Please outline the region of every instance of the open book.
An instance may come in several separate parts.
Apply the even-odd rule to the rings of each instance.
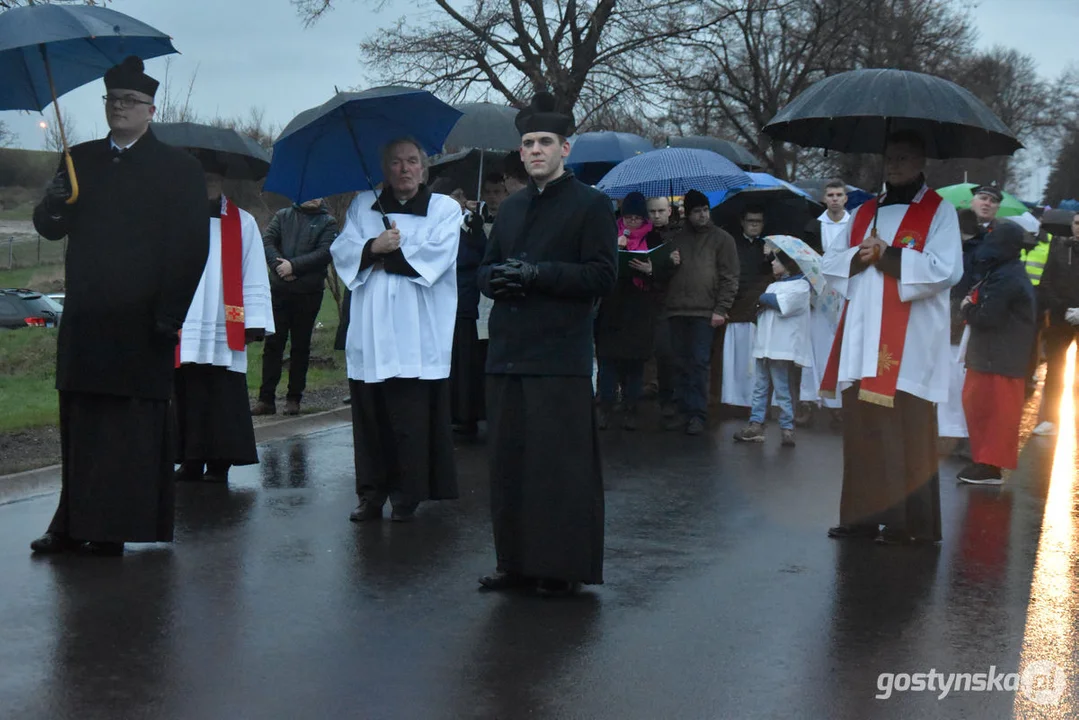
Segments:
[[[648,250],[638,250],[634,251],[619,249],[618,254],[619,270],[619,276],[633,272],[629,266],[630,260],[635,259],[642,261],[651,260],[654,272],[659,265],[670,264],[670,256],[675,249],[673,243],[664,243],[656,247]]]

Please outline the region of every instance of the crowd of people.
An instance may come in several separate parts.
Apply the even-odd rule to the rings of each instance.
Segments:
[[[998,484],[1017,461],[1020,419],[1043,339],[1049,361],[1039,434],[1055,432],[1065,353],[1079,329],[1079,217],[1070,237],[1033,239],[1016,224],[996,217],[1003,194],[990,184],[972,191],[972,210],[959,212],[926,185],[924,141],[911,131],[890,135],[884,157],[887,190],[850,213],[842,180],[826,183],[823,211],[795,242],[809,245],[817,267],[767,234],[770,208],[746,204],[731,227],[720,227],[707,195],[690,189],[676,209],[669,198],[630,193],[617,204],[565,168],[575,121],[541,92],[516,118],[521,150],[484,178],[479,202],[444,181],[428,185],[429,160],[421,144],[404,136],[382,148],[383,186],[355,195],[341,226],[319,199],[278,211],[265,230],[221,192],[225,169],[155,141],[151,123],[157,82],[131,57],[105,75],[109,137],[74,148],[84,187],[77,204],[60,172],[35,211],[35,225],[46,238],[68,237],[67,306],[59,337],[57,374],[63,445],[63,489],[54,520],[33,551],[120,555],[126,542],[171,541],[174,481],[227,482],[229,467],[258,462],[251,416],[275,413],[285,342],[292,341],[285,414],[300,413],[312,333],[330,262],[347,288],[342,331],[352,412],[358,523],[380,519],[389,500],[392,522],[412,522],[421,503],[458,497],[452,433],[473,436],[486,421],[496,569],[479,580],[486,589],[528,588],[557,597],[603,581],[604,505],[600,435],[617,425],[626,432],[642,431],[640,407],[647,393],[657,398],[662,430],[704,435],[719,406],[743,407],[749,420],[733,440],[763,443],[774,404],[783,446],[792,447],[807,406],[828,408],[843,432],[843,486],[839,522],[828,535],[904,545],[941,540],[938,438],[969,436],[970,464],[958,474],[967,483]],[[263,381],[255,407],[248,407],[246,346],[264,339]],[[169,439],[178,425],[179,452]]]

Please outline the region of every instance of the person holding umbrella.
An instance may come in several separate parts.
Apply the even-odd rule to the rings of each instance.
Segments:
[[[337,273],[352,291],[346,353],[351,398],[358,505],[348,518],[355,523],[381,518],[387,498],[392,504],[391,521],[410,522],[421,501],[457,498],[457,485],[453,454],[449,385],[452,345],[457,306],[456,265],[462,215],[459,203],[447,195],[431,193],[425,184],[428,158],[422,146],[409,136],[387,142],[382,151],[382,170],[386,180],[381,192],[361,191],[350,204],[344,229],[330,248]]]
[[[177,336],[201,278],[209,250],[209,228],[206,218],[206,186],[200,164],[188,154],[158,142],[150,128],[158,82],[145,74],[142,61],[133,55],[105,73],[105,107],[110,136],[71,148],[82,191],[77,201],[70,205],[71,188],[63,164],[34,213],[35,229],[49,240],[69,237],[65,269],[66,304],[56,348],[63,469],[60,502],[47,533],[30,545],[36,553],[55,553],[78,547],[95,554],[120,555],[126,542],[169,542],[173,536],[173,463],[170,414]]]
[[[825,280],[847,300],[822,384],[822,397],[842,390],[844,449],[844,468],[839,525],[828,530],[831,538],[874,537],[884,544],[932,543],[941,540],[940,504],[935,404],[947,399],[950,361],[949,330],[949,291],[963,276],[963,257],[956,211],[924,184],[925,148],[921,135],[905,129],[887,137],[884,159],[887,192],[859,208],[842,240],[827,248],[822,264]]]

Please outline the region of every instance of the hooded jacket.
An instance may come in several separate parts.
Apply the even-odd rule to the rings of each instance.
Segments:
[[[339,225],[324,202],[315,210],[308,210],[299,205],[293,205],[278,211],[271,220],[263,234],[263,242],[270,273],[271,288],[273,292],[292,294],[319,293],[323,291],[331,257],[329,249],[337,235]],[[286,282],[276,273],[276,267],[283,259],[291,262],[296,280]]]
[[[1048,311],[1050,325],[1069,329],[1073,328],[1064,318],[1065,312],[1070,308],[1079,307],[1079,240],[1073,237],[1056,237],[1051,242],[1048,257],[1039,288],[1044,308]]]
[[[1027,378],[1031,348],[1034,341],[1036,304],[1034,290],[1020,256],[1023,240],[1023,229],[1014,223],[1001,220],[979,244],[973,255],[971,270],[973,302],[962,310],[963,317],[972,330],[966,354],[966,367],[973,370],[1016,378]]]

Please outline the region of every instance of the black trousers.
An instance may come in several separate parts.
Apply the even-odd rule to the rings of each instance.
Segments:
[[[262,369],[262,383],[259,395],[259,400],[271,404],[275,402],[276,388],[281,378],[283,356],[286,343],[291,338],[289,381],[287,393],[287,399],[299,401],[303,395],[310,358],[311,340],[316,319],[322,303],[323,293],[290,294],[275,292],[271,295],[276,332],[265,340]]]

